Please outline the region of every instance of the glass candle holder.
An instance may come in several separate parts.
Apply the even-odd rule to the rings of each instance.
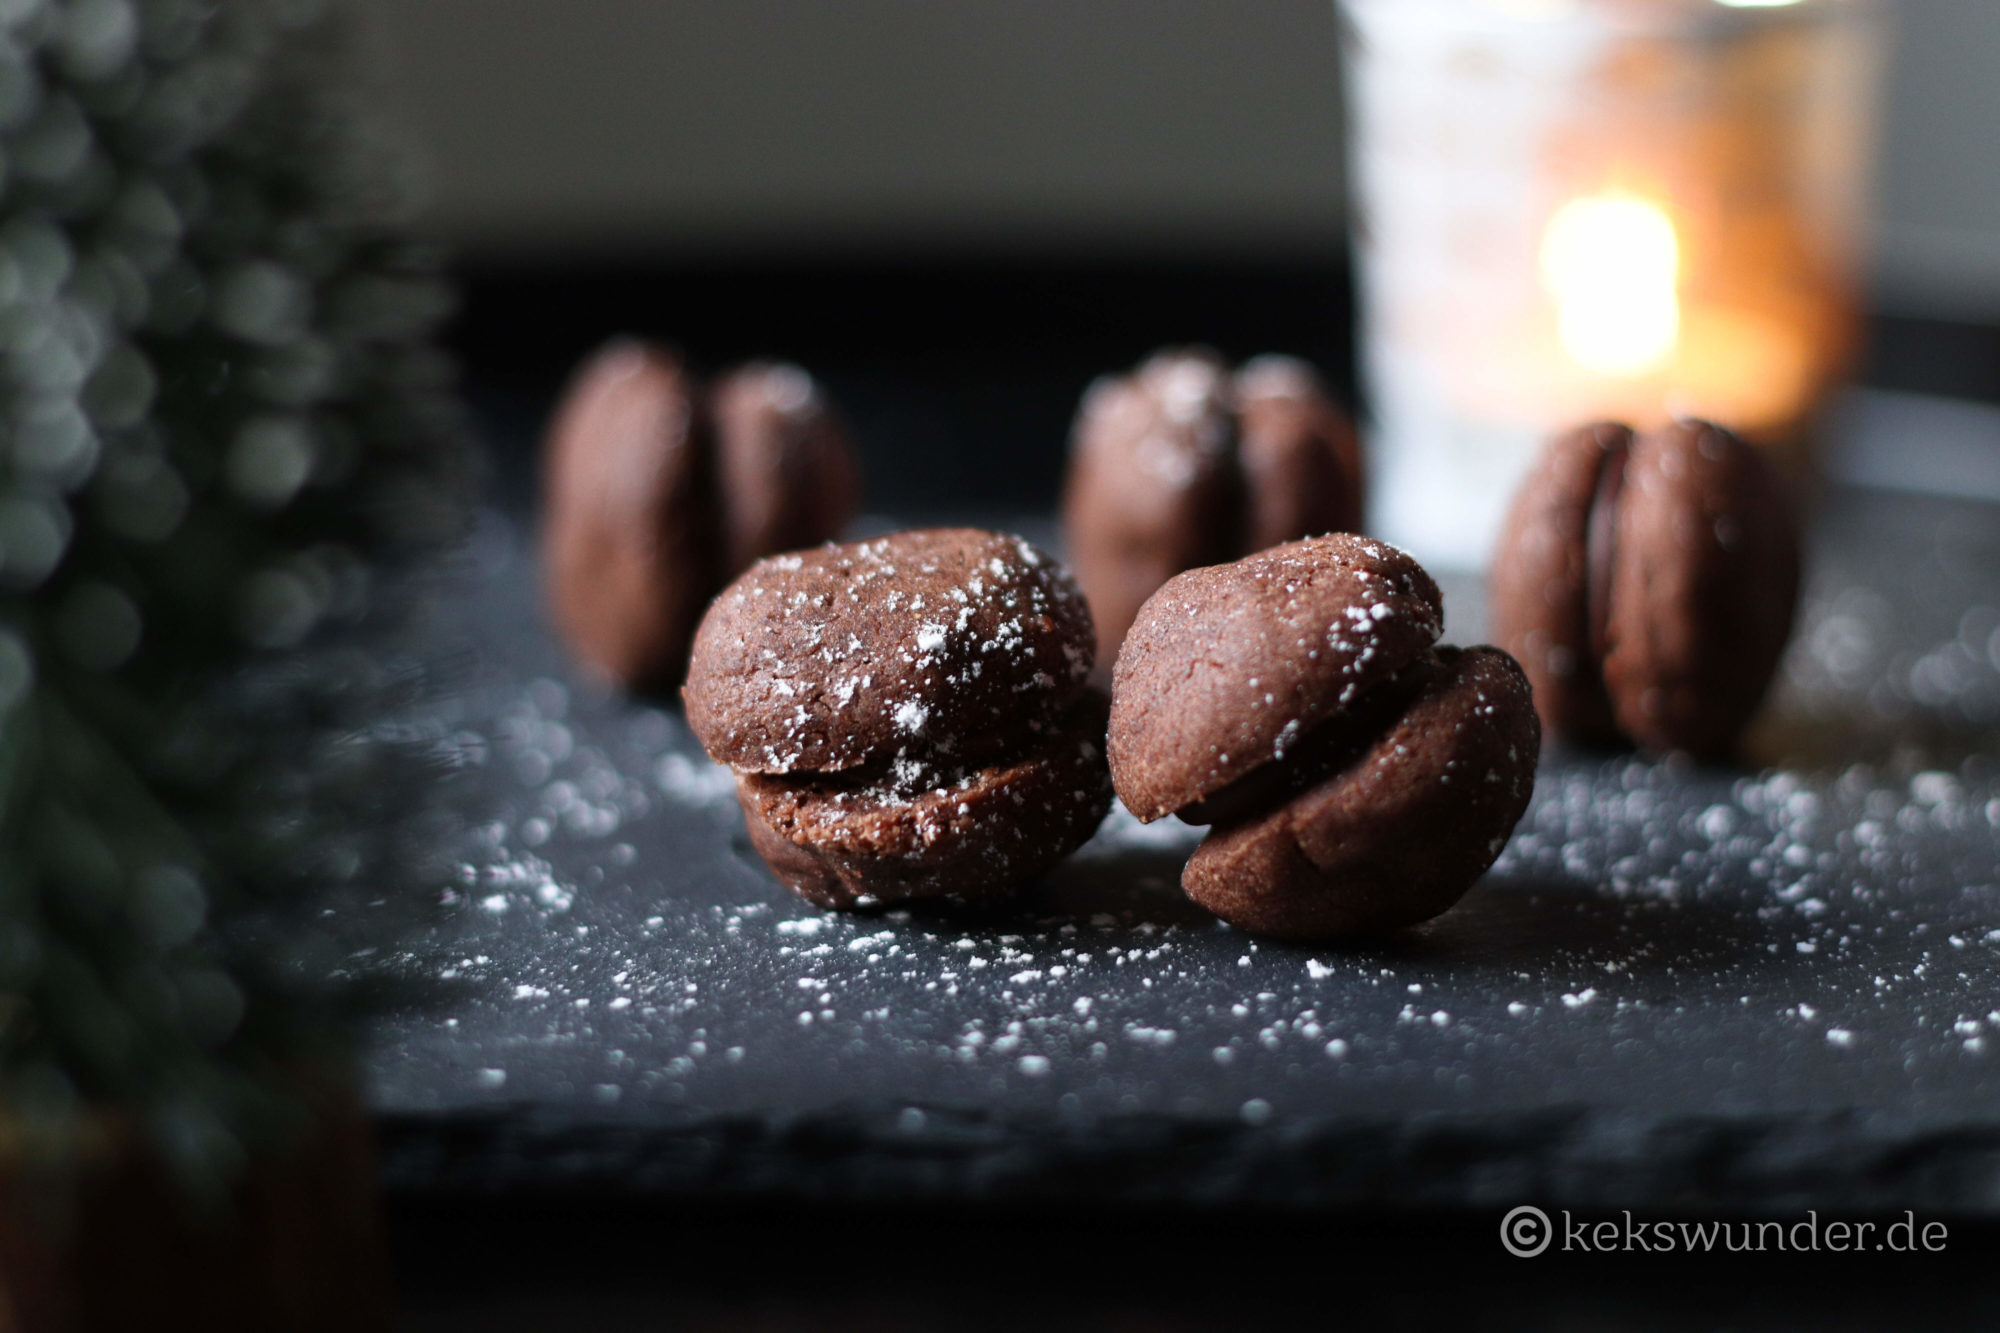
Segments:
[[[1363,357],[1374,426],[1371,530],[1442,566],[1482,567],[1514,488],[1550,433],[1591,419],[1616,418],[1643,428],[1683,415],[1713,418],[1798,465],[1814,415],[1851,362],[1881,39],[1869,0],[1338,0],[1347,20]]]

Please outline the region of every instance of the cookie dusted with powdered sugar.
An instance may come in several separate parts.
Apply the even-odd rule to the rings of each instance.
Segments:
[[[1182,887],[1194,901],[1244,929],[1287,939],[1323,939],[1395,929],[1425,920],[1453,905],[1494,861],[1531,797],[1540,732],[1527,680],[1511,656],[1493,648],[1435,648],[1442,626],[1441,598],[1432,578],[1405,553],[1367,538],[1337,535],[1292,543],[1225,565],[1190,571],[1170,581],[1144,605],[1117,658],[1108,754],[1117,794],[1141,821],[1175,814],[1187,822],[1215,826],[1184,869]]]
[[[1362,460],[1353,424],[1306,363],[1286,356],[1262,355],[1233,370],[1210,351],[1189,349],[1158,352],[1128,376],[1100,378],[1084,396],[1074,428],[1062,512],[1065,543],[1097,620],[1100,660],[1108,665],[1144,601],[1173,575],[1311,535],[1358,529],[1361,520]]]
[[[913,531],[760,561],[717,597],[698,631],[684,695],[690,725],[712,758],[735,769],[753,843],[783,881],[822,906],[852,906],[932,896],[989,897],[1035,876],[1089,837],[1109,805],[1104,753],[1105,702],[1087,683],[1094,660],[1092,620],[1081,593],[1063,566],[1020,538],[971,529]]]
[[[809,374],[796,366],[753,362],[706,386],[668,349],[623,339],[603,347],[579,368],[550,424],[544,462],[543,561],[551,618],[584,669],[621,687],[648,692],[666,691],[682,679],[695,626],[709,600],[728,578],[761,556],[818,544],[838,535],[856,510],[859,468],[844,426]]]

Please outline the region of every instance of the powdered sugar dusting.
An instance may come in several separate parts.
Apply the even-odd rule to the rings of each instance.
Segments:
[[[902,701],[893,715],[895,724],[899,730],[914,735],[922,733],[929,718],[929,711],[925,706],[913,699]]]
[[[1199,830],[1113,813],[1091,845],[1008,912],[822,915],[787,896],[743,848],[735,811],[657,777],[670,754],[711,786],[675,713],[570,693],[516,642],[494,642],[498,685],[441,715],[464,780],[449,795],[470,843],[438,929],[388,960],[424,997],[375,1020],[367,1053],[372,1105],[412,1126],[459,1113],[547,1116],[578,1135],[603,1106],[653,1134],[691,1123],[812,1127],[825,1124],[919,1152],[1025,1123],[1087,1134],[1175,1124],[1306,1141],[1326,1124],[1461,1125],[1495,1107],[1584,1116],[1592,1162],[1645,1164],[1656,1126],[1716,1148],[1733,1181],[1795,1188],[1802,1157],[1779,1151],[1775,1176],[1761,1176],[1790,1123],[1838,1091],[1855,1116],[1809,1115],[1813,1161],[1849,1140],[1876,1166],[1891,1161],[1900,1123],[1919,1124],[1917,1160],[1936,1165],[1940,1125],[1969,1125],[1982,1142],[2000,1097],[2000,776],[1978,720],[1989,623],[1959,616],[2000,599],[1980,593],[1926,625],[1903,563],[1865,605],[1836,585],[1810,598],[1797,671],[1782,690],[1772,735],[1816,747],[1856,742],[1832,720],[1896,723],[1895,744],[1784,768],[1724,770],[1628,757],[1557,755],[1545,764],[1529,811],[1481,889],[1408,939],[1312,951],[1255,940],[1192,911],[1175,881]],[[1913,543],[1918,556],[1970,540],[1930,524]],[[495,591],[495,624],[518,625],[519,586]],[[1748,1154],[1731,1146],[1746,1121],[1763,1127]],[[684,1179],[659,1155],[656,1179]]]

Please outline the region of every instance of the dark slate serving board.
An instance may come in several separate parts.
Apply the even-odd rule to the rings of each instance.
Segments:
[[[675,711],[601,697],[574,681],[544,625],[520,522],[491,514],[446,637],[473,647],[480,683],[440,716],[471,765],[453,800],[469,836],[460,887],[433,930],[388,960],[404,998],[374,1022],[366,1055],[391,1188],[408,1194],[537,1188],[738,1198],[1210,1200],[1486,1206],[1532,1198],[1578,1206],[1944,1208],[2000,1213],[2000,506],[1834,489],[1822,502],[1807,606],[1781,690],[1754,748],[1783,767],[1732,771],[1614,756],[1548,755],[1531,809],[1494,871],[1456,911],[1392,944],[1312,949],[1263,944],[1206,918],[1178,895],[1175,878],[1195,832],[1114,816],[1086,851],[1007,911],[824,915],[787,895],[749,853],[726,776],[706,764]],[[1447,580],[1448,638],[1478,638],[1478,586]]]

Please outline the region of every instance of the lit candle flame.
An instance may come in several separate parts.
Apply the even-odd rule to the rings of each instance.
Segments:
[[[1680,333],[1679,244],[1672,222],[1658,206],[1628,196],[1606,195],[1573,200],[1555,213],[1544,234],[1540,259],[1544,283],[1556,303],[1559,335],[1566,353],[1584,369],[1606,376],[1634,377],[1662,367],[1675,353]]]

